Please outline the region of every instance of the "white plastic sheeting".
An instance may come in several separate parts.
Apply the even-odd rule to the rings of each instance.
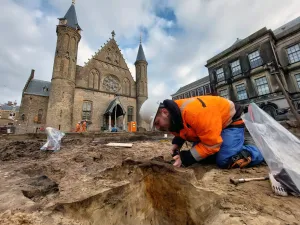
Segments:
[[[290,192],[299,195],[300,193],[300,142],[298,138],[291,133],[255,104],[255,103],[251,103],[248,108],[248,113],[242,116],[246,126],[263,156],[272,173],[278,182],[279,182]]]
[[[61,140],[65,135],[66,134],[56,129],[51,127],[47,127],[46,129],[47,137],[47,141],[41,148],[41,150],[49,150],[56,151],[60,150],[61,144]]]

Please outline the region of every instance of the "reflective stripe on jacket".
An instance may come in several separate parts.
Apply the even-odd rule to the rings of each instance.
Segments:
[[[172,133],[176,136],[180,137],[187,141],[194,142],[200,142],[192,148],[191,152],[194,158],[198,161],[210,155],[214,154],[220,150],[220,147],[223,141],[221,135],[221,131],[228,126],[233,124],[233,119],[238,121],[234,122],[238,124],[243,122],[237,119],[240,119],[240,114],[237,118],[235,104],[231,101],[221,97],[217,96],[199,96],[191,98],[177,100],[173,101],[180,107],[183,123],[184,128],[180,130],[180,133]]]

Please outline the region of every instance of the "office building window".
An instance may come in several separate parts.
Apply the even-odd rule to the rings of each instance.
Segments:
[[[289,61],[291,64],[294,63],[299,62],[300,60],[300,49],[299,44],[296,44],[296,45],[289,47],[287,50]]]
[[[259,95],[263,95],[268,94],[270,93],[268,84],[267,79],[266,77],[260,77],[262,78],[255,79],[255,81],[257,89]]]
[[[211,93],[210,86],[209,84],[208,84],[204,86],[205,93],[206,95]]]
[[[83,102],[82,113],[82,120],[91,120],[92,106],[92,102],[90,101],[85,101]]]
[[[244,84],[239,84],[241,85],[236,85],[236,89],[237,95],[238,100],[243,100],[248,98],[245,86]]]
[[[197,88],[198,96],[204,95],[204,91],[203,87],[199,87],[201,88]]]
[[[224,80],[225,79],[224,72],[223,68],[220,68],[216,70],[217,81],[219,82]]]
[[[248,55],[248,60],[249,58],[250,65],[252,69],[258,67],[262,65],[263,63],[258,50]]]
[[[295,76],[297,83],[299,89],[300,87],[300,74],[296,74]]]
[[[234,76],[241,74],[241,69],[239,60],[237,60],[235,61],[230,64],[232,73],[233,77]]]
[[[219,92],[219,96],[221,96],[221,97],[229,99],[228,93],[228,89],[223,89],[225,90],[220,90]]]
[[[132,106],[128,106],[127,111],[127,115],[128,119],[127,117],[128,122],[134,121],[133,120],[133,112],[134,108]]]

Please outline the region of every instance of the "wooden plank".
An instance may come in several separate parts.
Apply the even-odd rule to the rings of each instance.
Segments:
[[[134,145],[131,143],[110,143],[106,144],[106,146],[117,147],[125,147],[130,148]]]

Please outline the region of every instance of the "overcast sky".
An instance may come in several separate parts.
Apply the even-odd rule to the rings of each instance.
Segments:
[[[111,37],[111,31],[115,30],[117,41],[134,78],[135,74],[134,63],[136,58],[140,33],[142,33],[144,50],[148,63],[148,73],[149,97],[160,99],[168,98],[182,86],[207,75],[207,70],[204,66],[207,60],[234,43],[237,38],[244,38],[252,33],[265,26],[270,29],[274,29],[299,16],[300,0],[294,0],[157,0],[77,0],[75,5],[79,24],[83,30],[79,48],[77,64],[82,65]],[[30,74],[31,69],[36,69],[35,78],[50,81],[51,77],[56,43],[56,31],[57,19],[64,16],[71,4],[72,0],[1,0],[0,15],[0,25],[1,29],[0,42],[0,103],[17,100],[20,105],[22,90]]]

